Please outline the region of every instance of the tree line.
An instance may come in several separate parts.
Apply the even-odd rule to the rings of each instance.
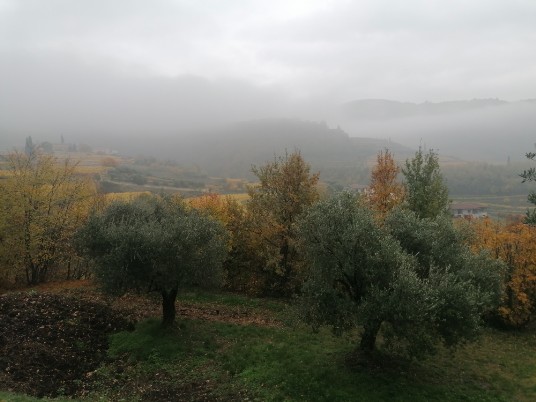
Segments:
[[[171,326],[176,318],[175,301],[180,289],[191,286],[216,287],[262,296],[296,297],[296,306],[301,318],[315,328],[328,324],[337,333],[359,329],[361,333],[360,351],[367,354],[374,350],[381,332],[385,347],[393,352],[416,356],[433,351],[438,344],[453,345],[476,336],[483,318],[493,319],[510,326],[524,326],[534,318],[536,307],[536,272],[531,245],[535,236],[531,226],[503,226],[489,221],[455,222],[450,216],[448,194],[435,152],[419,150],[400,169],[388,149],[379,153],[371,175],[371,184],[363,195],[346,192],[327,194],[319,190],[319,174],[313,173],[298,151],[285,154],[264,165],[252,167],[258,183],[248,188],[249,198],[243,205],[232,198],[211,194],[190,200],[164,195],[143,195],[130,202],[105,202],[96,195],[95,187],[89,178],[76,174],[76,165],[68,161],[60,163],[51,156],[32,152],[11,154],[7,160],[10,174],[1,182],[1,276],[5,284],[24,281],[31,286],[62,274],[94,275],[105,291],[121,293],[131,290],[159,292],[162,298],[163,325]]]

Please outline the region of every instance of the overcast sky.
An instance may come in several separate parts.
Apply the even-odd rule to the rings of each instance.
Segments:
[[[338,101],[365,98],[384,98],[419,102],[494,97],[512,100],[536,97],[536,0],[334,0],[328,1],[314,0],[228,1],[218,0],[0,0],[0,60],[63,60],[68,70],[68,62],[137,77],[152,76],[174,77],[193,75],[215,80],[223,79],[236,80],[286,93],[297,99],[323,97]]]

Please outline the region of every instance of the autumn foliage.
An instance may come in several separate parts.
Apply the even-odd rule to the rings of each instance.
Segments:
[[[229,215],[230,205],[234,202],[231,197],[227,197],[214,193],[210,193],[194,198],[188,199],[189,205],[193,208],[206,213],[224,224],[228,224],[231,218],[230,213]]]
[[[291,295],[300,287],[305,269],[304,262],[296,246],[295,222],[304,211],[319,199],[317,186],[319,175],[310,173],[310,167],[304,160],[299,152],[294,152],[252,169],[259,181],[256,185],[251,186],[248,191],[249,198],[243,205],[229,197],[224,197],[213,194],[206,195],[190,200],[190,206],[207,213],[224,224],[229,234],[229,251],[227,260],[224,264],[226,279],[226,286],[230,289],[258,295]]]
[[[404,186],[396,181],[400,170],[395,161],[392,154],[387,149],[378,153],[376,164],[371,173],[371,182],[366,197],[366,201],[373,211],[377,212],[378,216],[381,218],[396,206],[403,202],[404,198]]]
[[[303,259],[296,246],[296,240],[295,224],[299,216],[320,198],[317,186],[319,178],[319,173],[311,173],[310,165],[305,162],[300,152],[296,151],[283,157],[276,158],[271,162],[259,167],[253,167],[252,171],[257,177],[259,181],[258,185],[250,187],[248,191],[250,198],[246,205],[249,215],[252,220],[251,228],[259,241],[261,256],[264,261],[262,268],[265,278],[264,293],[292,295],[300,285],[304,269],[303,264]]]
[[[298,151],[253,169],[253,173],[259,178],[259,183],[249,188],[249,199],[242,205],[232,198],[213,195],[205,195],[189,202],[192,207],[203,210],[224,224],[229,234],[229,252],[224,267],[226,277],[225,284],[230,289],[256,295],[291,295],[301,284],[304,267],[302,259],[296,246],[295,222],[299,215],[317,200],[319,196],[317,190],[318,174],[311,174],[309,165],[304,161]]]
[[[265,280],[262,240],[256,233],[253,227],[252,214],[243,204],[231,197],[212,193],[193,198],[188,200],[191,207],[204,213],[223,224],[228,234],[227,257],[223,263],[224,275],[224,287],[229,290],[253,294],[261,294],[264,288]]]
[[[471,222],[476,234],[473,246],[474,250],[489,250],[492,256],[505,262],[507,269],[503,296],[501,305],[498,311],[498,315],[505,325],[516,327],[523,327],[533,320],[536,314],[536,227],[520,223],[506,225],[487,219]]]
[[[0,185],[0,190],[3,199],[0,211],[0,220],[5,234],[0,243],[2,275],[7,282],[24,281],[28,284],[36,284],[46,281],[48,276],[56,274],[60,267],[66,268],[69,275],[75,254],[71,242],[74,232],[85,220],[92,205],[96,191],[92,180],[77,173],[77,164],[67,160],[58,160],[54,156],[33,152],[27,153],[12,153],[7,158],[7,164],[10,174]]]

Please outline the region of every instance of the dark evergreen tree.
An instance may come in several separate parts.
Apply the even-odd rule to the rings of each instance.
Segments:
[[[25,153],[27,156],[31,156],[35,151],[35,147],[33,143],[32,138],[31,136],[30,136],[26,138],[25,147]]]

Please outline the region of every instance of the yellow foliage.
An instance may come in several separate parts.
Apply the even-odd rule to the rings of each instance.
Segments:
[[[207,213],[211,216],[226,225],[229,221],[228,206],[231,198],[220,196],[222,195],[212,193],[189,199],[187,201],[191,207],[196,209]]]
[[[387,212],[404,201],[404,186],[400,183],[396,182],[400,169],[397,165],[391,153],[387,150],[378,152],[376,165],[374,167],[371,174],[371,183],[365,198],[366,201],[377,214],[381,220]]]
[[[487,219],[472,222],[476,236],[473,246],[474,251],[489,250],[495,258],[503,260],[507,266],[505,289],[502,300],[502,304],[499,310],[499,314],[506,323],[516,327],[525,325],[536,315],[536,227],[520,223],[506,225]]]
[[[148,191],[143,191],[145,192],[132,192],[112,193],[108,193],[104,195],[104,198],[106,203],[110,203],[116,201],[131,201],[143,195],[151,195],[152,193]]]
[[[13,172],[9,171],[11,170],[6,170],[2,169],[0,171],[0,178],[6,178],[11,177],[13,176]]]
[[[239,193],[235,194],[230,194],[227,196],[242,204],[246,203],[250,198],[249,194],[247,193]]]
[[[318,189],[319,173],[310,173],[311,167],[302,157],[298,150],[283,157],[275,158],[273,162],[260,167],[253,167],[252,171],[259,180],[259,185],[250,186],[248,193],[250,198],[247,204],[247,209],[251,223],[251,230],[256,237],[258,254],[263,261],[262,268],[265,278],[265,292],[269,293],[290,295],[297,290],[303,280],[305,269],[305,264],[298,248],[294,225],[299,215],[321,198]]]
[[[55,268],[62,261],[68,260],[72,254],[71,241],[74,232],[83,222],[93,204],[96,191],[95,185],[91,180],[76,173],[77,164],[68,160],[60,161],[50,155],[13,153],[8,156],[8,163],[12,174],[0,182],[0,188],[3,198],[1,211],[5,228],[1,258],[5,264],[13,269],[9,272],[4,272],[5,276],[16,276],[23,273],[28,284],[34,284],[44,281],[49,271]]]
[[[88,175],[105,173],[107,170],[107,168],[103,166],[82,166],[78,165],[75,170],[76,174],[84,175]]]

